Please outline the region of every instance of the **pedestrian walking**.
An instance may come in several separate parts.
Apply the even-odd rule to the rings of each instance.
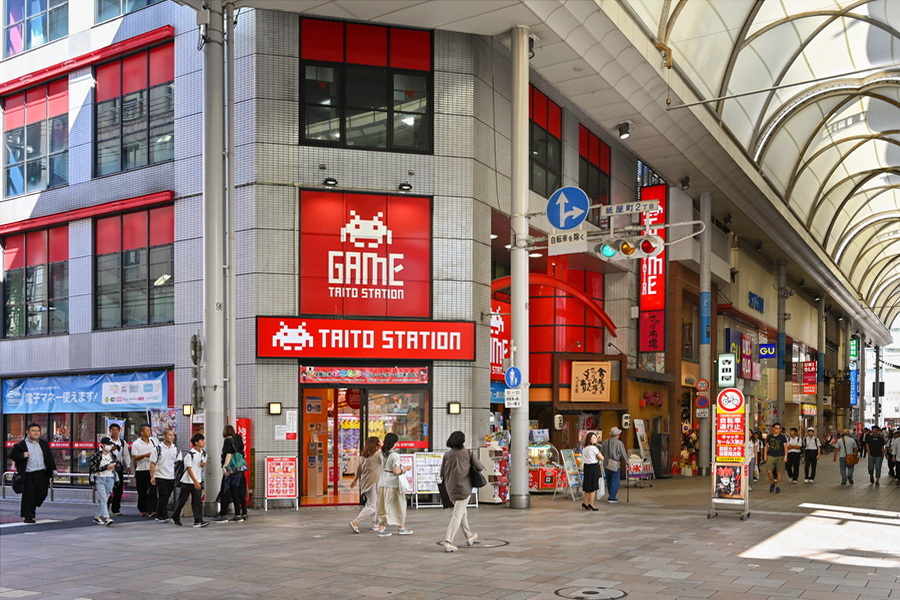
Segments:
[[[110,437],[103,437],[100,442],[99,449],[92,455],[89,465],[89,480],[95,486],[98,502],[97,511],[93,519],[96,524],[108,526],[113,524],[113,520],[110,515],[109,501],[120,478],[122,471],[118,457],[115,451],[117,447]]]
[[[166,429],[163,435],[163,442],[158,445],[150,457],[150,464],[151,484],[156,487],[157,500],[156,515],[156,522],[172,522],[168,515],[168,503],[175,486],[175,467],[177,462],[182,460],[181,453],[174,442],[175,437],[174,430]]]
[[[441,465],[440,474],[448,495],[453,504],[453,510],[443,544],[445,552],[454,552],[459,548],[452,542],[461,526],[467,546],[473,546],[478,536],[469,526],[467,515],[467,507],[473,488],[470,476],[470,470],[473,466],[477,471],[484,471],[484,465],[475,457],[471,451],[465,448],[465,434],[460,431],[453,431],[447,441],[447,445],[450,449],[444,454]]]
[[[841,437],[836,444],[834,454],[834,461],[839,463],[842,487],[848,483],[853,486],[853,473],[855,465],[859,459],[856,440],[852,437],[849,429],[844,429]],[[850,461],[848,464],[848,457],[850,457]]]
[[[880,480],[882,467],[884,459],[884,451],[886,443],[879,426],[874,426],[867,440],[866,446],[868,458],[868,470],[870,481],[870,485],[880,486]]]
[[[56,476],[57,468],[48,442],[41,438],[41,427],[35,423],[30,423],[26,430],[26,437],[13,446],[9,458],[15,463],[17,475],[21,478],[23,488],[21,495],[20,514],[25,523],[35,523],[36,509],[41,506],[47,495],[52,477]]]
[[[354,478],[350,485],[351,490],[358,484],[361,496],[364,500],[365,505],[356,518],[348,523],[355,533],[360,533],[359,525],[366,519],[371,521],[373,530],[377,530],[376,522],[378,495],[378,482],[382,472],[383,460],[381,452],[381,440],[376,436],[370,436],[367,440],[361,454],[361,459],[358,464]]]
[[[599,510],[594,505],[596,498],[596,494],[599,489],[599,485],[601,473],[601,461],[603,461],[603,455],[597,445],[597,435],[592,432],[586,436],[581,455],[584,473],[583,489],[584,495],[584,501],[582,504],[582,509],[595,511]]]
[[[247,520],[248,516],[246,486],[246,476],[247,464],[244,454],[244,446],[243,439],[236,432],[232,425],[226,425],[223,430],[223,445],[221,453],[221,462],[223,473],[223,477],[220,494],[220,511],[213,521],[224,521],[228,512],[230,504],[234,503],[234,517],[229,520],[233,522],[239,522]]]
[[[770,485],[769,492],[781,493],[780,487],[782,479],[782,474],[785,469],[785,458],[786,454],[787,438],[782,432],[782,427],[780,423],[774,423],[770,432],[765,441],[763,448],[763,460]]]
[[[140,516],[153,518],[156,514],[157,499],[156,494],[156,486],[151,485],[150,464],[150,458],[159,442],[151,436],[152,430],[151,426],[147,424],[142,424],[139,431],[140,437],[133,442],[131,452],[135,478],[135,484],[137,491],[137,505]]]
[[[188,498],[190,498],[194,520],[193,528],[199,528],[209,526],[209,521],[203,521],[202,488],[203,470],[207,462],[207,455],[205,449],[205,438],[204,434],[196,433],[191,438],[192,449],[184,454],[184,472],[180,481],[180,492],[172,519],[173,523],[178,526],[182,526],[181,514]]]
[[[763,445],[761,437],[761,432],[758,430],[754,430],[751,435],[751,441],[753,449],[752,456],[752,463],[749,475],[753,482],[759,482],[760,461]]]
[[[121,503],[124,492],[124,485],[125,475],[131,473],[131,466],[132,462],[129,447],[127,441],[121,437],[121,426],[115,422],[110,424],[109,429],[109,437],[113,446],[113,451],[117,457],[118,468],[118,474],[113,491],[109,498],[109,505],[110,513],[114,516],[122,516]]]
[[[857,437],[856,441],[860,459],[861,458],[865,458],[867,455],[867,449],[866,445],[870,434],[870,430],[867,426],[860,433]]]
[[[409,535],[414,532],[405,526],[407,508],[406,497],[400,487],[399,479],[408,469],[400,463],[400,456],[395,446],[399,438],[395,433],[388,433],[384,438],[382,450],[383,460],[383,465],[378,486],[377,524],[379,528],[378,536],[385,537],[392,535],[386,528],[390,525],[398,526],[398,535]]]
[[[793,484],[797,484],[800,470],[800,464],[802,453],[802,441],[799,435],[799,430],[795,427],[790,427],[789,434],[787,441],[787,453],[785,469],[789,478]]]
[[[617,495],[620,484],[621,472],[623,468],[627,468],[627,453],[623,444],[619,438],[622,431],[617,427],[612,427],[610,431],[610,437],[606,440],[602,442],[600,451],[604,457],[604,473],[608,495],[608,503],[614,504],[618,503]]]
[[[817,462],[821,455],[821,445],[820,441],[816,435],[814,427],[808,427],[806,436],[803,439],[804,469],[805,483],[810,484],[814,483],[816,475]]]
[[[894,463],[894,477],[898,485],[900,485],[900,428],[894,432],[890,445],[891,453]]]

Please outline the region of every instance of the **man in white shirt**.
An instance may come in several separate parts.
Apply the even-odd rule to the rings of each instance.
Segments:
[[[145,424],[140,426],[140,437],[133,442],[131,451],[138,497],[137,504],[141,517],[155,517],[156,511],[156,487],[150,484],[150,458],[159,442],[151,436],[152,430],[150,425]]]
[[[805,464],[804,469],[805,479],[805,483],[810,484],[814,483],[816,474],[817,462],[821,454],[821,445],[813,427],[807,428],[807,435],[803,439],[802,445]]]
[[[127,441],[121,437],[121,426],[117,423],[112,423],[109,427],[109,437],[118,460],[118,472],[119,476],[114,486],[112,494],[109,499],[108,504],[109,512],[114,516],[121,516],[121,502],[124,491],[124,475],[131,472],[131,456]]]
[[[209,521],[203,521],[202,488],[202,479],[203,469],[206,465],[207,457],[205,450],[205,438],[203,434],[197,433],[191,437],[192,449],[184,457],[184,472],[180,482],[180,492],[174,513],[172,518],[175,525],[181,526],[181,513],[189,496],[191,499],[192,509],[194,517],[194,528],[208,527]]]
[[[790,434],[787,441],[787,453],[785,469],[789,478],[793,484],[797,484],[800,470],[800,463],[802,447],[802,441],[799,436],[799,432],[797,428],[791,427],[789,431]]]
[[[166,429],[163,436],[163,443],[158,445],[149,458],[150,462],[150,484],[156,487],[157,500],[156,517],[156,522],[173,522],[168,517],[168,502],[175,485],[175,463],[181,460],[181,454],[174,442],[175,434],[173,430]]]

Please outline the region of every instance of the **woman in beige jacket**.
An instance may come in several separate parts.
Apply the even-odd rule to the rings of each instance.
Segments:
[[[377,504],[377,486],[382,470],[382,456],[380,452],[381,442],[377,436],[370,436],[367,440],[357,467],[355,476],[350,485],[351,490],[359,483],[360,493],[365,496],[365,505],[356,518],[349,523],[350,526],[355,533],[360,533],[359,525],[367,516],[372,522],[372,529],[377,530],[375,523]]]
[[[444,545],[445,552],[454,552],[459,548],[453,544],[453,540],[461,525],[468,546],[474,545],[478,535],[470,530],[467,517],[467,505],[473,489],[469,474],[471,465],[479,471],[483,471],[484,467],[470,451],[465,449],[465,434],[459,431],[454,431],[449,437],[447,443],[450,450],[446,452],[443,458],[440,474],[448,494],[454,505],[452,515],[445,538]]]

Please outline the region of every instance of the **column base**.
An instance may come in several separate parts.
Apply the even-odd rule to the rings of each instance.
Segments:
[[[530,497],[530,493],[525,495],[510,495],[509,504],[510,508],[517,509],[529,509],[531,506]]]

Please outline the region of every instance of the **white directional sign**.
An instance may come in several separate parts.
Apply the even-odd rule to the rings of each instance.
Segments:
[[[523,399],[523,390],[519,387],[514,389],[506,389],[504,392],[505,408],[521,408]]]
[[[546,211],[549,221],[556,229],[567,230],[577,227],[585,220],[590,204],[587,194],[578,187],[568,186],[556,190],[549,198]]]
[[[587,231],[568,231],[555,233],[548,235],[548,255],[553,256],[583,252],[587,252],[588,248]]]
[[[655,212],[659,210],[659,202],[656,200],[650,200],[648,201],[638,201],[601,206],[598,208],[600,217],[609,217],[627,214],[634,214],[648,212]]]

